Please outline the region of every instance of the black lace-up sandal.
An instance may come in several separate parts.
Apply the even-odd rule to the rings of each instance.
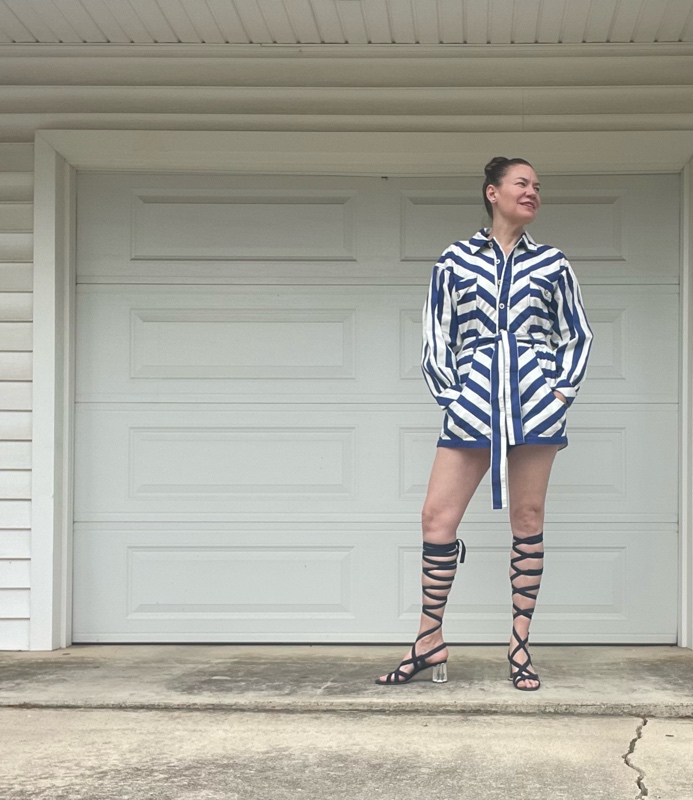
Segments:
[[[530,655],[527,647],[529,639],[529,632],[525,638],[520,636],[515,626],[515,622],[520,615],[531,621],[536,604],[543,567],[532,569],[525,569],[521,565],[524,560],[543,560],[543,548],[537,552],[524,552],[521,548],[525,546],[543,545],[543,532],[534,536],[523,538],[513,537],[512,551],[517,555],[511,558],[511,580],[513,603],[513,623],[512,638],[516,645],[508,655],[510,672],[509,677],[515,688],[521,691],[535,691],[540,688],[540,681],[538,675],[533,671]],[[524,577],[540,579],[533,584],[524,586],[518,586],[518,579]],[[520,608],[515,600],[518,595],[524,598],[532,604],[526,608]],[[536,681],[537,686],[520,686],[519,682]],[[524,656],[522,660],[518,660],[519,656]]]
[[[393,686],[405,684],[421,671],[429,668],[433,668],[432,681],[438,683],[447,682],[447,660],[433,664],[428,663],[428,659],[445,648],[447,644],[443,643],[423,654],[417,654],[416,647],[418,642],[441,628],[443,611],[456,573],[458,556],[460,564],[465,561],[466,547],[460,538],[451,543],[440,545],[423,542],[422,589],[424,597],[433,602],[423,602],[422,613],[435,621],[434,626],[418,635],[411,649],[411,657],[402,661],[397,668],[383,679],[377,678],[375,684]],[[414,667],[411,671],[401,669],[410,665]],[[444,576],[436,574],[440,572],[448,573]]]

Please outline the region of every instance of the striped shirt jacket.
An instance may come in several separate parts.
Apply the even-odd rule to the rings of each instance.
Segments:
[[[528,443],[567,446],[566,425],[567,407],[574,401],[585,373],[593,335],[586,318],[578,283],[570,264],[561,251],[548,245],[538,244],[525,231],[507,257],[485,228],[466,241],[455,242],[443,253],[434,268],[430,288],[423,311],[423,375],[432,394],[446,412],[438,445],[448,447],[491,447],[491,478],[494,509],[507,506],[506,458],[508,447]],[[565,396],[567,405],[553,393],[555,389]]]

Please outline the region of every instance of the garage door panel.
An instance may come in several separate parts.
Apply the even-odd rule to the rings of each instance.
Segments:
[[[286,498],[326,495],[353,496],[354,428],[326,428],[301,426],[293,429],[289,427],[260,429],[248,427],[171,428],[163,430],[156,427],[129,429],[130,497],[168,500],[183,496],[212,495],[217,497],[260,494]]]
[[[172,542],[167,545],[134,545],[127,549],[127,564],[129,585],[127,617],[132,620],[156,619],[165,620],[222,614],[244,618],[279,618],[296,617],[311,618],[317,615],[332,619],[354,617],[351,607],[350,574],[353,547],[302,546],[253,547],[252,543],[231,545],[178,547]],[[300,580],[286,581],[287,575],[300,576]],[[262,583],[263,591],[258,593],[258,583]]]
[[[81,286],[78,293],[77,394],[78,402],[139,400],[236,402],[251,399],[266,403],[269,397],[337,402],[341,398],[390,401],[393,396],[430,403],[430,397],[422,380],[404,382],[402,334],[411,335],[401,317],[401,309],[419,305],[418,362],[421,349],[420,317],[425,289],[412,288],[358,290],[352,287],[288,288],[270,292],[228,286],[190,292],[188,287],[130,289]]]
[[[541,176],[542,209],[529,231],[535,240],[558,246],[566,253],[581,281],[599,283],[679,283],[678,241],[679,199],[679,178],[675,175],[642,176],[610,175],[606,176]],[[488,223],[480,207],[481,189],[479,180],[474,178],[456,178],[449,180],[394,179],[390,183],[401,195],[400,228],[402,232],[402,260],[434,263],[448,243],[463,237],[461,231],[471,232]],[[657,204],[657,224],[652,223],[653,204]]]
[[[368,544],[375,532],[365,526],[357,529],[331,524],[219,524],[199,522],[189,525],[76,523],[74,532],[78,556],[74,571],[82,576],[75,589],[75,639],[81,641],[262,641],[268,638],[278,641],[338,641],[344,636],[356,641],[364,629],[374,637],[384,620],[377,610],[388,606],[388,591],[381,581],[383,569],[372,557]],[[99,575],[90,568],[96,557],[110,566]],[[373,587],[368,599],[358,589],[364,578]],[[391,539],[397,534],[391,530],[384,534]]]
[[[569,188],[561,178],[552,176],[548,181],[542,178],[542,210],[530,231],[536,241],[557,242],[574,266],[581,281],[605,283],[618,279],[632,283],[678,282],[679,270],[678,247],[679,227],[679,178],[675,175],[653,176],[582,176],[571,178]],[[657,204],[657,223],[653,225],[653,206]]]
[[[420,261],[432,264],[436,262],[442,251],[448,244],[461,238],[460,231],[476,232],[484,223],[480,205],[480,190],[476,181],[465,178],[455,182],[443,180],[434,188],[424,188],[420,186],[415,189],[400,188],[400,214],[401,246],[400,257],[402,261]]]
[[[234,409],[179,408],[151,405],[125,409],[101,404],[77,408],[76,519],[138,519],[141,514],[173,519],[188,515],[231,517],[241,514],[261,516],[266,509],[278,514],[306,512],[340,515],[418,513],[425,494],[441,419],[436,408],[365,406],[238,407]],[[676,406],[631,406],[617,407],[578,405],[569,410],[569,449],[556,457],[547,507],[549,514],[570,518],[674,518],[677,499],[676,465],[678,416]],[[492,519],[489,485],[486,478],[469,507],[468,517]],[[100,453],[97,460],[87,458],[90,453]]]
[[[287,192],[253,190],[185,190],[174,188],[162,190],[141,189],[132,191],[132,260],[188,259],[195,260],[212,259],[224,261],[265,259],[298,260],[306,259],[355,261],[356,228],[354,220],[358,191],[310,190]]]
[[[627,255],[624,249],[624,208],[627,190],[612,186],[607,189],[593,188],[584,190],[576,189],[569,192],[547,188],[542,189],[542,207],[540,221],[532,224],[532,236],[538,241],[551,243],[560,242],[561,249],[570,255],[571,260],[582,266],[581,273],[589,272],[589,267],[582,267],[583,262],[598,261],[609,264],[610,270],[622,272],[626,269]],[[460,237],[459,230],[474,231],[486,223],[480,214],[479,189],[475,186],[470,190],[436,190],[425,192],[402,192],[403,260],[436,260],[435,249],[440,241],[454,241]],[[548,234],[541,239],[539,232],[543,228]],[[583,235],[588,229],[590,233],[589,239]]]
[[[588,378],[580,392],[580,402],[617,402],[678,403],[678,369],[679,305],[678,286],[599,286],[589,285],[582,288],[589,321],[594,333],[594,341],[588,369]]]
[[[638,514],[643,518],[676,520],[677,505],[678,410],[675,405],[610,407],[584,406],[571,409],[568,436],[570,444],[568,450],[558,455],[552,472],[550,496],[547,500],[547,511],[553,513],[569,508],[574,514],[601,512],[605,517]]]
[[[255,309],[201,309],[130,309],[131,337],[129,378],[133,380],[158,378],[188,380],[212,379],[263,380],[354,378],[354,310],[329,310]]]
[[[337,523],[321,524],[314,522],[275,525],[247,524],[146,525],[75,524],[76,575],[74,635],[77,641],[266,641],[269,635],[274,641],[408,641],[419,614],[420,535],[413,522],[398,526]],[[547,568],[532,632],[533,642],[586,642],[675,641],[676,582],[666,569],[677,548],[676,526],[613,523],[606,527],[595,525],[588,533],[581,525],[549,525],[546,530]],[[498,523],[461,526],[469,553],[452,591],[446,613],[446,640],[450,643],[503,641],[509,632],[510,612],[507,567],[510,540],[507,528]],[[669,622],[664,626],[651,598],[655,595]],[[667,557],[653,564],[650,555],[653,546]],[[367,596],[357,589],[362,580],[369,582]],[[94,559],[109,567],[94,572]],[[374,559],[374,549],[384,556]]]
[[[381,178],[213,175],[150,175],[122,173],[108,176],[108,191],[103,191],[103,176],[85,173],[79,176],[78,207],[77,275],[80,283],[122,282],[135,283],[290,283],[299,279],[310,283],[359,278],[379,282],[396,275],[399,240],[396,229],[397,206],[383,201],[384,194],[392,198],[392,191]]]
[[[84,515],[163,514],[169,518],[180,513],[253,513],[307,510],[337,513],[355,509],[357,503],[371,508],[377,503],[384,485],[368,481],[374,473],[368,463],[392,436],[386,413],[375,414],[369,407],[336,406],[328,411],[321,407],[243,407],[236,410],[180,407],[174,409],[153,405],[127,409],[98,405],[77,407],[78,456],[83,456],[85,467],[76,469],[77,494],[76,519],[84,519]],[[87,456],[90,451],[102,454],[98,464],[88,465]],[[393,496],[397,472],[392,473],[387,494]]]
[[[379,395],[385,403],[395,396],[430,404],[431,399],[421,378],[421,308],[426,287],[371,288],[366,290],[349,287],[315,287],[308,294],[303,286],[269,292],[230,287],[192,292],[187,287],[130,289],[80,286],[78,301],[79,324],[77,397],[79,401],[109,401],[127,398],[130,402],[155,396],[157,400],[266,400],[266,392],[289,399],[316,397],[333,402],[348,397],[370,400]],[[604,402],[678,402],[678,288],[671,286],[649,287],[587,286],[582,289],[595,340],[587,378],[579,402]],[[652,336],[652,318],[657,319],[657,336]]]
[[[480,207],[480,179],[466,177],[421,179],[278,176],[151,175],[131,174],[107,175],[108,191],[104,191],[104,175],[80,174],[78,198],[78,278],[80,282],[269,283],[362,281],[370,283],[419,282],[447,245],[486,223]],[[679,283],[679,177],[675,175],[611,175],[607,176],[542,176],[543,209],[530,231],[536,240],[558,244],[569,256],[581,280],[597,283]],[[657,224],[652,223],[653,207],[657,208]]]

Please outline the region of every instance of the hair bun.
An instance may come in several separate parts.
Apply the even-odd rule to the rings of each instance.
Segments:
[[[500,156],[495,156],[485,165],[484,170],[486,176],[489,177],[499,166],[508,162],[510,160],[506,157]]]

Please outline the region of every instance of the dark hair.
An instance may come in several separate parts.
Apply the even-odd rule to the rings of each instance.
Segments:
[[[501,183],[509,168],[514,165],[520,164],[532,166],[529,162],[521,158],[513,158],[509,159],[501,156],[496,156],[489,161],[484,168],[485,178],[482,189],[482,194],[485,207],[488,214],[491,219],[493,218],[493,208],[486,194],[487,187],[491,185],[497,186]]]

